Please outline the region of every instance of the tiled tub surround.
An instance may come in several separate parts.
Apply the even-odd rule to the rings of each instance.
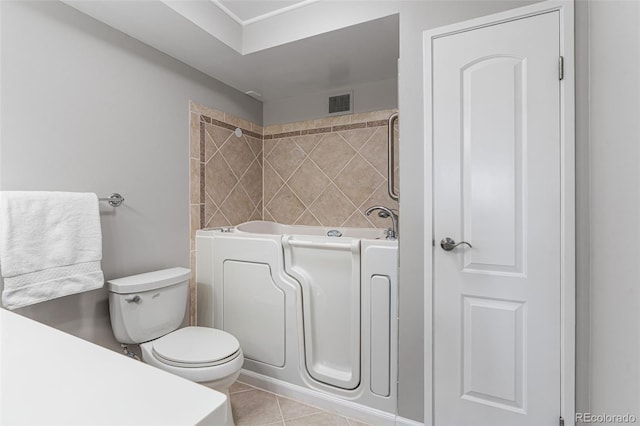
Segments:
[[[195,234],[198,229],[235,225],[252,220],[268,220],[286,224],[346,227],[390,227],[390,219],[380,219],[377,215],[365,216],[364,209],[380,204],[397,210],[399,204],[387,195],[387,153],[388,117],[397,110],[387,110],[338,116],[292,123],[262,126],[215,109],[190,102],[190,255],[191,269],[195,272]],[[190,324],[195,324],[196,312],[195,278],[190,283]],[[398,132],[395,128],[396,190],[398,185]],[[234,133],[235,128],[240,128],[244,134],[239,138]]]
[[[246,221],[262,219],[262,127],[246,120],[191,102],[190,107],[190,250],[191,269],[195,272],[195,232],[203,228],[235,225]],[[192,276],[190,291],[191,298],[190,323],[195,324],[195,281]],[[234,133],[235,128],[240,128],[244,134],[238,138]]]
[[[264,219],[285,224],[356,227],[390,227],[389,219],[380,219],[377,215],[365,216],[364,209],[374,205],[383,205],[396,210],[399,204],[387,195],[387,160],[388,117],[396,110],[386,110],[369,113],[355,114],[264,127]],[[398,142],[396,146],[396,167]]]

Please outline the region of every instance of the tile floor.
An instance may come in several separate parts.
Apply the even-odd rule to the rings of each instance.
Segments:
[[[369,426],[365,423],[344,417],[285,397],[261,390],[240,382],[235,382],[230,389],[231,402],[234,419],[237,426],[251,425],[256,426],[277,425],[297,426]]]

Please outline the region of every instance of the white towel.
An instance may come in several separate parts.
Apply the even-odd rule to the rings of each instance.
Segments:
[[[0,193],[0,270],[5,283],[1,299],[5,308],[13,309],[43,301],[102,287],[105,282],[100,262],[102,258],[102,239],[97,195],[90,193],[81,193],[22,191],[5,191]]]

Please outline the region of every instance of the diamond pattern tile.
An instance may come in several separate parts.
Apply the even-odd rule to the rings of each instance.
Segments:
[[[205,154],[204,161],[208,162],[211,158],[218,150],[218,148],[209,134],[205,134],[205,151],[204,149]]]
[[[266,203],[269,203],[273,197],[280,189],[285,183],[267,161],[264,167],[264,172],[263,176],[264,180],[264,189],[263,198]]]
[[[251,216],[256,206],[239,184],[238,187],[234,188],[224,202],[220,205],[220,210],[231,223],[235,225],[247,220]]]
[[[265,139],[263,142],[263,156],[266,158],[272,151],[281,139]]]
[[[368,227],[375,227],[367,218],[365,214],[361,211],[355,211],[345,222],[342,226],[355,228]]]
[[[223,157],[222,153],[219,152],[205,165],[205,191],[217,205],[221,204],[238,182],[238,180],[228,164]]]
[[[300,135],[266,139],[264,143],[265,162],[264,167],[264,196],[267,206],[264,211],[265,217],[295,217],[295,224],[331,226],[371,227],[374,223],[363,214],[369,200],[375,200],[392,208],[397,208],[397,203],[392,201],[386,194],[387,140],[387,127],[377,124],[373,127],[353,125],[329,132],[304,134],[304,129]],[[285,183],[304,207],[302,214],[297,216],[293,213],[284,216],[282,208],[276,208],[272,199]],[[360,119],[377,116],[375,112],[364,114]],[[318,128],[302,123],[300,129]],[[376,219],[377,225],[386,227],[386,222]],[[325,124],[330,123],[334,126],[341,124],[328,119]],[[387,116],[390,112],[380,111],[378,115]],[[295,213],[300,213],[299,206],[295,204]],[[300,148],[304,156],[296,148]]]
[[[305,152],[290,138],[283,138],[276,146],[266,158],[269,163],[282,178],[286,181],[300,165],[306,157]]]
[[[338,133],[355,149],[359,151],[362,147],[375,132],[375,128],[363,128],[361,129],[349,130]]]
[[[369,162],[359,155],[356,155],[346,166],[343,170],[336,178],[334,182],[342,191],[356,206],[360,206],[376,189],[385,179]]]
[[[212,223],[219,221],[223,216],[219,209],[216,209],[214,213],[205,220],[203,228],[210,228],[218,226],[225,226],[223,225],[216,225]],[[224,218],[223,222],[227,222],[226,218]],[[213,220],[215,216],[216,220]]]
[[[250,148],[256,158],[258,157],[262,157],[262,140],[260,139],[249,136],[244,136],[246,141]]]
[[[263,211],[264,220],[267,221],[276,222],[276,219],[271,215],[269,211],[265,208],[264,213]]]
[[[307,154],[311,153],[320,141],[324,135],[320,134],[313,134],[311,135],[299,136],[293,138],[294,142]]]
[[[304,212],[305,208],[304,204],[296,196],[288,186],[284,185],[280,190],[266,206],[266,209],[275,220],[280,223],[291,224]]]
[[[209,222],[204,226],[207,228],[211,228],[227,226],[231,226],[232,224],[223,214],[219,209],[212,217]]]
[[[218,211],[218,208],[211,198],[208,194],[205,194],[205,224],[209,223],[214,214]]]
[[[352,202],[340,191],[336,185],[331,184],[314,202],[310,207],[315,216],[323,225],[340,226],[350,217],[355,208]]]
[[[284,137],[255,138],[246,134],[239,138],[234,136],[232,130],[210,123],[200,123],[200,111],[192,111],[190,125],[190,157],[198,159],[201,142],[205,162],[191,161],[190,184],[190,199],[194,206],[192,212],[199,227],[199,214],[203,214],[203,222],[209,227],[234,225],[249,220],[274,220],[279,222],[319,226],[388,227],[388,219],[381,219],[376,216],[366,217],[363,210],[374,204],[382,204],[397,209],[398,205],[386,195],[387,140],[387,128],[379,123],[351,124],[384,119],[390,112],[384,111],[329,118],[297,123],[293,127],[286,124],[265,128],[265,134],[273,135],[286,130],[298,133]],[[204,196],[202,205],[198,196],[199,176],[195,169],[204,166]],[[243,121],[243,130],[255,130],[261,127]],[[399,142],[396,128],[396,163]],[[211,116],[221,121],[225,114]],[[398,167],[395,168],[396,186],[398,181]],[[325,130],[314,133],[320,126]],[[331,126],[340,126],[331,132]]]
[[[237,177],[239,177],[243,175],[255,157],[244,137],[239,138],[232,135],[220,149],[220,151]]]
[[[262,220],[262,209],[257,207],[256,208],[248,220],[251,221],[255,221]]]
[[[313,161],[308,159],[303,162],[301,166],[291,177],[288,182],[289,187],[293,190],[303,203],[308,204],[312,203],[317,197],[327,186],[330,182],[329,178],[322,171]]]
[[[263,189],[262,184],[262,168],[256,158],[241,178],[240,181],[244,189],[247,192],[255,207],[262,198],[262,193]]]
[[[205,128],[206,134],[210,138],[217,148],[220,148],[227,140],[231,135],[232,131],[222,127],[210,124],[205,124]]]
[[[294,224],[296,225],[317,226],[321,226],[321,224],[315,216],[307,209],[296,221]]]
[[[343,138],[336,133],[331,133],[326,135],[320,142],[310,155],[310,158],[332,179],[337,175],[348,162],[352,159],[356,152]]]
[[[359,153],[366,159],[384,176],[386,176],[388,164],[387,139],[387,127],[378,127],[372,136],[361,149]]]

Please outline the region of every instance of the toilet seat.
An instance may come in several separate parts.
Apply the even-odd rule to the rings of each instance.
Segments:
[[[211,367],[229,362],[238,356],[240,352],[240,346],[238,340],[230,334],[221,330],[204,327],[195,327],[191,326],[180,329],[152,341],[152,352],[160,361],[173,366],[187,368]]]
[[[215,382],[237,375],[242,367],[244,360],[242,351],[236,338],[223,331],[205,327],[187,327],[170,333],[157,339],[140,344],[142,359],[146,363],[184,378],[198,383]],[[209,350],[217,342],[227,342],[219,344],[217,353]],[[184,332],[178,333],[186,329],[197,329]],[[177,333],[177,337],[171,337]],[[227,340],[227,336],[233,338]]]

